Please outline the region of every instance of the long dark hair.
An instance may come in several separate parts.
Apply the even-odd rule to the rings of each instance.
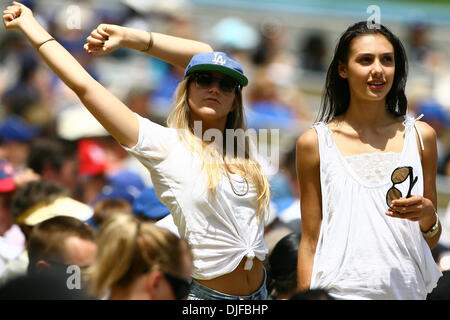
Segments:
[[[269,294],[272,298],[277,299],[279,295],[289,293],[295,291],[297,284],[297,264],[299,244],[301,239],[301,233],[290,233],[277,242],[269,256],[266,264],[267,278],[267,289]]]
[[[405,88],[408,70],[408,64],[405,50],[401,42],[392,32],[382,25],[378,28],[371,29],[367,25],[367,21],[361,21],[351,26],[343,33],[335,50],[334,56],[327,73],[326,82],[322,101],[317,120],[327,122],[347,111],[350,101],[350,91],[347,79],[342,78],[339,74],[338,70],[339,62],[346,64],[348,61],[348,54],[351,42],[356,37],[368,34],[380,34],[384,35],[394,48],[395,70],[394,78],[392,87],[386,97],[386,110],[396,116],[401,116],[406,114],[407,106],[407,99],[405,93]]]

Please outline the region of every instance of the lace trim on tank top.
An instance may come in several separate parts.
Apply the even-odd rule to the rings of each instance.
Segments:
[[[395,168],[395,166],[399,161],[402,153],[394,152],[375,152],[373,153],[365,153],[353,155],[343,156],[350,166],[360,178],[373,183],[378,184],[389,179],[389,176]]]

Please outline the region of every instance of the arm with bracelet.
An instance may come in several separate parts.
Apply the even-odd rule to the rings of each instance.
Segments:
[[[3,11],[3,22],[7,30],[20,30],[35,48],[46,63],[58,76],[79,98],[83,104],[111,135],[121,144],[128,147],[134,146],[138,139],[138,121],[135,114],[115,96],[93,78],[89,74],[68,51],[53,38],[39,23],[34,17],[32,11],[21,3],[14,2]],[[194,54],[201,52],[207,52],[212,50],[209,45],[199,42],[140,30],[108,25],[100,25],[96,32],[88,37],[88,42],[85,46],[85,50],[90,53],[98,54],[110,52],[122,46],[142,51],[146,51],[154,56],[174,65],[186,66]]]
[[[418,221],[420,229],[425,240],[431,249],[435,247],[439,241],[442,230],[437,212],[437,193],[436,186],[437,160],[437,139],[436,134],[430,125],[422,121],[418,121],[417,125],[422,135],[424,148],[420,152],[423,174],[424,184],[423,196],[415,195],[408,197],[396,199],[391,202],[391,206],[388,210],[387,215],[395,218],[408,219],[414,221]]]
[[[213,51],[209,45],[198,41],[180,38],[159,33],[132,28],[109,24],[100,24],[97,28],[93,30],[86,40],[87,42],[84,46],[84,50],[89,53],[95,55],[101,55],[110,53],[122,47],[144,52],[171,64],[186,68],[192,56],[200,52],[209,52]]]

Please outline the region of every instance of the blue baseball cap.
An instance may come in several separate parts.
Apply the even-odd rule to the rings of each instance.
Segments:
[[[227,56],[227,54],[223,52],[210,52],[206,53],[200,53],[193,56],[190,62],[185,71],[184,78],[193,73],[199,71],[214,71],[222,73],[234,79],[243,87],[248,84],[248,79],[244,74],[242,66],[239,63]]]
[[[94,203],[106,199],[118,199],[120,198],[125,200],[132,204],[145,188],[145,185],[141,177],[136,173],[129,170],[125,170],[119,172],[114,175],[107,178],[107,184],[103,187],[101,192],[94,201]]]
[[[143,214],[145,217],[153,219],[160,219],[170,214],[170,210],[159,200],[154,190],[155,189],[151,187],[145,189],[135,200],[132,205],[132,209],[135,214]]]
[[[0,137],[6,140],[10,140],[14,141],[25,142],[29,141],[35,137],[41,132],[39,127],[27,124],[23,118],[19,116],[15,115],[9,115],[0,125]]]

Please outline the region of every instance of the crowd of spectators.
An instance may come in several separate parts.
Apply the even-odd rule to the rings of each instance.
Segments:
[[[156,198],[148,172],[116,142],[84,108],[77,98],[41,61],[37,54],[17,32],[0,33],[0,285],[11,279],[12,275],[25,275],[27,270],[45,267],[52,264],[72,264],[67,252],[58,254],[56,258],[31,257],[27,241],[38,236],[35,226],[55,215],[56,208],[66,216],[86,221],[92,229],[80,231],[80,226],[72,226],[77,232],[67,232],[68,237],[79,232],[89,235],[73,240],[80,246],[89,246],[95,234],[101,232],[101,225],[117,213],[128,215],[132,226],[138,221],[153,222],[176,233],[167,208]],[[279,165],[269,177],[272,189],[271,216],[266,227],[266,241],[270,252],[282,238],[294,232],[291,241],[299,241],[301,228],[299,194],[294,164],[296,138],[314,122],[317,110],[297,84],[299,72],[308,72],[325,77],[327,52],[332,46],[321,33],[309,30],[305,41],[295,46],[289,45],[286,34],[256,27],[239,19],[226,17],[211,29],[217,37],[213,47],[216,51],[227,51],[243,64],[251,82],[244,96],[246,119],[250,129],[279,129]],[[133,1],[123,1],[109,8],[103,3],[80,2],[75,11],[68,11],[64,2],[50,8],[44,6],[49,2],[21,1],[29,6],[56,39],[67,48],[91,74],[116,95],[133,111],[163,125],[172,106],[170,102],[178,82],[182,80],[184,71],[144,54],[120,49],[109,56],[93,57],[81,49],[91,29],[101,22],[148,29],[199,40],[206,37],[192,19],[181,10],[162,8],[147,10],[135,6]],[[444,181],[442,194],[450,198],[450,104],[443,104],[439,85],[428,84],[418,90],[413,90],[410,100],[411,112],[424,115],[424,119],[434,128],[438,137],[438,176]],[[407,50],[411,74],[426,74],[435,81],[447,81],[450,68],[443,53],[433,47],[427,38],[428,26],[417,24],[410,31]],[[449,258],[450,236],[444,230],[441,249],[435,257],[442,270],[450,269]],[[450,228],[450,203],[441,203],[440,214],[445,228]],[[281,292],[282,285],[271,283],[273,298],[294,293],[290,287]],[[294,270],[280,270],[289,281],[295,277]],[[45,231],[46,225],[40,227],[41,233]],[[91,253],[98,249],[90,247]]]

